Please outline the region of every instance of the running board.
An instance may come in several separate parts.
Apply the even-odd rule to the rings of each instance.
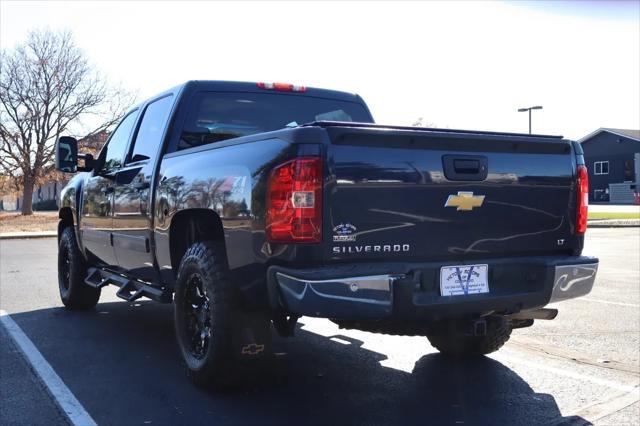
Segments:
[[[146,297],[153,300],[164,303],[172,303],[172,292],[164,287],[153,286],[139,281],[127,278],[121,275],[97,268],[89,268],[85,283],[90,286],[99,289],[109,284],[118,286],[117,296],[129,302],[134,301],[142,297]]]

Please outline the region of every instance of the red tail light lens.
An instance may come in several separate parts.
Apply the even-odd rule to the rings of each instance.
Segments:
[[[588,210],[589,184],[588,186],[588,173],[587,168],[583,165],[578,165],[577,170],[577,208],[576,231],[577,234],[584,234],[587,228]]]
[[[266,228],[268,242],[281,243],[317,243],[322,241],[322,163],[319,157],[301,157],[285,163],[275,168],[272,172],[268,182]]]

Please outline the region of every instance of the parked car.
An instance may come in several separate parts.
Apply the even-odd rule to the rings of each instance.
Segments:
[[[59,288],[62,301],[69,309],[88,309],[96,306],[103,286],[118,285],[117,295],[130,302],[142,297],[174,305],[177,341],[192,377],[197,384],[222,384],[231,381],[237,360],[269,357],[272,326],[280,335],[293,336],[297,319],[302,315],[328,318],[343,327],[383,333],[425,335],[441,353],[457,357],[485,355],[503,346],[513,329],[532,325],[535,319],[552,319],[558,311],[543,307],[547,304],[587,294],[593,286],[599,259],[581,256],[587,223],[588,182],[581,146],[562,137],[377,125],[359,95],[285,84],[191,81],[147,100],[124,117],[96,158],[78,153],[75,139],[61,136],[56,147],[58,171],[79,172],[62,192],[59,214]]]

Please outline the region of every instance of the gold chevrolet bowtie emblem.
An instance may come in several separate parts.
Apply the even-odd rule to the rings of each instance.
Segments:
[[[474,196],[472,192],[468,192],[460,191],[455,195],[449,195],[444,207],[457,207],[457,211],[471,211],[473,208],[482,206],[485,196],[483,195]]]
[[[244,355],[256,355],[264,351],[265,345],[261,344],[258,344],[252,343],[242,347],[241,353]]]

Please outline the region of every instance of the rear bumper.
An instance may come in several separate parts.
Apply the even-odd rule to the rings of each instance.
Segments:
[[[477,260],[467,264],[489,264],[489,293],[460,296],[441,296],[439,288],[439,269],[452,263],[402,263],[352,264],[310,269],[295,269],[273,266],[268,269],[268,284],[271,308],[292,314],[348,320],[376,320],[388,318],[407,319],[440,319],[492,312],[512,313],[541,307],[550,303],[582,296],[590,292],[594,283],[598,265],[598,258],[581,256],[571,257],[558,256]]]
[[[550,303],[562,301],[583,296],[589,293],[593,287],[598,267],[598,260],[594,258],[595,262],[590,263],[558,265],[555,266],[554,283],[550,300]]]

